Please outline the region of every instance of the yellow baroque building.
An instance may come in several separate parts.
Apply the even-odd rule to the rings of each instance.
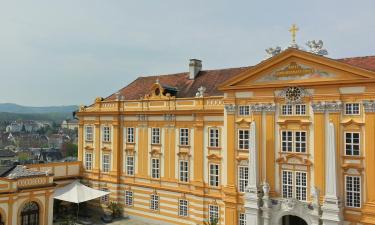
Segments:
[[[167,75],[140,77],[116,93],[106,98],[97,98],[93,104],[87,107],[82,106],[77,114],[79,118],[79,158],[83,166],[82,177],[93,187],[110,191],[110,197],[101,199],[101,203],[116,201],[123,205],[127,214],[153,220],[163,221],[167,224],[201,224],[205,221],[218,219],[220,224],[233,225],[346,224],[375,224],[375,56],[340,59],[333,59],[294,48],[289,48],[253,66],[218,70],[202,70],[202,61],[190,59],[189,72]]]

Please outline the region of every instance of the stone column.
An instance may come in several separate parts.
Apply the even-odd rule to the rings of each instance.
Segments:
[[[260,214],[259,202],[258,189],[259,182],[258,167],[257,145],[256,136],[256,125],[254,120],[250,126],[250,135],[249,158],[249,176],[248,185],[245,196],[245,204],[246,216],[247,224],[256,225],[261,225]]]
[[[334,124],[330,122],[328,126],[328,144],[326,152],[326,172],[325,177],[326,181],[324,202],[322,208],[322,217],[323,225],[337,225],[342,224],[343,218],[342,210],[340,201],[338,195],[338,185],[336,147],[336,140],[335,129]]]

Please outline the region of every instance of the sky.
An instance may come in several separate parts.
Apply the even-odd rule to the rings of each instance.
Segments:
[[[294,22],[301,29],[297,34],[297,41],[301,46],[309,40],[323,40],[331,58],[339,58],[355,56],[375,55],[375,0],[286,0],[280,1],[230,0],[132,0],[63,0],[58,1],[44,0],[0,0],[0,103],[8,102],[31,106],[42,106],[80,104],[89,105],[98,96],[105,97],[125,86],[137,77],[188,71],[188,61],[191,57],[203,60],[203,69],[214,69],[254,65],[265,58],[265,48],[279,46],[286,47],[290,43],[291,37],[288,30]]]

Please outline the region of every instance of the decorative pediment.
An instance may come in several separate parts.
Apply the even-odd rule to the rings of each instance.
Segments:
[[[341,122],[342,125],[348,129],[357,129],[364,125],[364,122],[357,120],[359,119],[355,119],[349,118],[351,119],[347,119]]]
[[[279,54],[245,70],[219,87],[219,90],[236,90],[256,88],[274,88],[290,86],[309,86],[313,84],[326,85],[337,84],[338,80],[341,84],[346,84],[365,83],[369,81],[375,81],[375,72],[362,69],[336,60],[321,56],[297,49],[289,48]]]
[[[155,83],[151,86],[149,94],[145,95],[144,99],[165,99],[174,98],[174,97],[178,90],[177,89],[177,88],[164,85],[162,85],[159,81],[159,79],[157,79]]]
[[[300,129],[307,129],[311,123],[312,122],[306,119],[281,119],[277,121],[277,122],[283,130],[284,129],[288,129],[292,127],[297,125]]]
[[[105,146],[101,149],[104,151],[111,151],[111,149]]]
[[[207,156],[208,159],[214,161],[219,161],[223,158],[222,157],[216,154],[211,154]]]
[[[343,170],[346,172],[350,169],[354,169],[358,171],[359,175],[363,170],[364,169],[363,166],[361,164],[351,163],[344,163],[342,166]]]
[[[130,155],[134,155],[136,151],[135,150],[134,148],[126,148],[125,150],[126,154]]]
[[[279,69],[277,69],[270,73],[256,80],[255,79],[255,83],[268,82],[273,81],[277,81],[300,80],[304,80],[314,78],[333,78],[336,76],[335,75],[328,72],[322,71],[293,61],[294,62],[291,62],[287,65]]]
[[[306,159],[301,156],[297,154],[290,154],[283,156],[276,159],[276,162],[281,164],[285,164],[302,165],[308,166],[312,165],[312,162],[308,159]]]
[[[240,118],[236,120],[236,123],[239,124],[248,125],[252,122],[251,119],[247,118]]]
[[[189,159],[187,158],[191,157],[191,155],[189,151],[185,149],[180,149],[180,151],[176,154],[178,155],[180,159]]]
[[[85,146],[84,149],[87,150],[94,150],[94,148],[90,146]]]
[[[154,157],[158,157],[162,155],[161,151],[159,150],[161,149],[153,149],[150,151],[150,155]]]

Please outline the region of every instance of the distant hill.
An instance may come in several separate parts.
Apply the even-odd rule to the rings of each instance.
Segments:
[[[38,107],[24,106],[12,103],[0,103],[0,112],[15,113],[25,114],[44,113],[71,113],[79,108],[75,105],[61,106],[56,106]]]
[[[71,105],[69,106],[60,106],[38,107],[32,107],[19,105],[11,103],[0,103],[0,121],[28,120],[36,120],[43,121],[41,120],[60,122],[65,119],[70,119],[73,117],[72,112],[78,109],[78,106]]]

